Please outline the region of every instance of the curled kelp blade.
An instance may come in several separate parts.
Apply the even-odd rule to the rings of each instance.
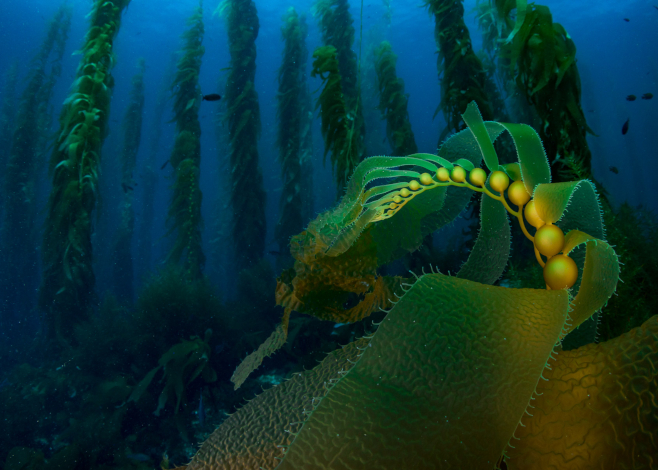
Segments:
[[[475,244],[467,260],[458,273],[456,277],[486,284],[493,284],[503,273],[508,262],[511,246],[511,232],[507,212],[501,203],[484,195],[481,200],[480,217],[480,230]]]
[[[187,467],[187,470],[236,470],[273,469],[279,464],[286,448],[292,441],[316,401],[327,393],[327,385],[338,379],[353,367],[363,349],[368,343],[368,339],[361,339],[329,354],[321,363],[311,370],[294,374],[291,379],[260,394],[225,420],[202,445]]]
[[[493,469],[517,426],[564,325],[569,303],[568,292],[495,287],[437,274],[430,274],[420,278],[388,314],[352,369],[337,382],[328,384],[329,392],[315,407],[288,449],[278,470],[311,468],[360,470],[364,468],[393,469],[407,468],[422,469],[452,468]]]
[[[588,345],[575,350],[558,353],[557,359],[543,375],[547,380],[540,381],[528,416],[523,417],[508,450],[505,462],[510,470],[534,469],[541,470],[555,469],[572,470],[588,468],[615,469],[656,469],[656,450],[658,446],[658,405],[656,398],[658,391],[658,316],[653,316],[640,327],[605,343]]]

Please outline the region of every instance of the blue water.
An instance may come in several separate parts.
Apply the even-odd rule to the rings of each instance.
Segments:
[[[552,0],[544,2],[551,10],[554,21],[563,24],[577,46],[577,61],[582,83],[582,105],[588,124],[596,135],[588,135],[594,177],[607,190],[609,199],[616,207],[625,202],[658,211],[657,179],[658,175],[658,11],[652,2],[642,0],[575,2],[571,0]],[[116,65],[112,72],[116,82],[111,103],[110,132],[105,143],[103,159],[113,159],[122,139],[121,127],[138,58],[146,58],[146,103],[141,145],[137,164],[135,193],[137,202],[143,198],[141,169],[148,154],[155,124],[154,106],[173,56],[182,47],[179,38],[186,27],[186,20],[198,3],[190,0],[169,1],[133,0],[123,16],[121,28],[115,43]],[[433,115],[440,99],[433,20],[417,1],[391,0],[392,18],[389,25],[383,18],[387,7],[379,0],[365,0],[363,5],[352,0],[351,10],[356,30],[355,50],[366,61],[374,41],[389,40],[398,56],[397,73],[404,81],[409,98],[409,113],[419,152],[435,153],[438,139],[446,124],[442,114]],[[261,29],[258,37],[256,85],[261,111],[262,133],[258,146],[267,199],[267,252],[280,249],[273,240],[282,184],[276,146],[276,78],[282,55],[281,18],[290,5],[307,14],[309,29],[307,45],[310,52],[322,43],[317,25],[310,12],[312,1],[256,1]],[[1,0],[0,5],[0,103],[4,98],[4,81],[10,65],[18,58],[21,77],[25,77],[59,3],[49,0]],[[204,195],[203,216],[205,221],[204,246],[207,252],[217,201],[230,198],[219,171],[221,158],[215,137],[214,104],[203,102],[200,113],[202,136],[201,189]],[[218,2],[204,2],[205,52],[200,79],[202,93],[215,93],[218,80],[229,63],[225,18],[213,14]],[[56,85],[52,102],[55,118],[73,80],[80,56],[72,54],[81,46],[88,24],[89,1],[72,0],[73,20],[63,64],[63,73]],[[334,205],[337,193],[330,165],[322,165],[322,141],[317,118],[315,123],[314,146],[315,213]],[[162,260],[170,246],[164,236],[172,180],[169,167],[160,171],[156,197],[153,260]],[[176,132],[168,105],[157,159],[158,167],[168,159]],[[118,220],[118,206],[123,195],[120,190],[102,195],[108,227]],[[466,20],[476,52],[482,41],[475,20],[475,2],[466,0]],[[235,281],[214,273],[211,279],[223,298],[234,298]],[[101,293],[109,289],[109,275],[99,266],[97,290]],[[135,446],[132,454],[138,461],[146,450]],[[321,81],[309,78],[311,91],[319,90]],[[26,320],[38,326],[38,313],[32,312]],[[630,131],[622,136],[622,124],[630,118]],[[653,100],[638,99],[644,92],[657,95]],[[149,267],[135,266],[141,275],[149,274]],[[639,96],[633,103],[624,100],[629,93]],[[6,378],[0,377],[0,389],[10,385]],[[364,84],[364,93],[372,93],[372,85]],[[359,48],[360,27],[363,31],[363,42]],[[136,283],[140,286],[144,280],[138,275]],[[52,131],[59,129],[54,118]],[[266,256],[274,264],[275,255]],[[609,170],[618,167],[618,175]],[[49,182],[43,182],[46,192]]]

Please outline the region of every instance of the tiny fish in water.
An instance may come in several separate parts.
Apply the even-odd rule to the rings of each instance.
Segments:
[[[619,174],[619,170],[618,168],[614,166],[610,166],[609,169],[612,173],[617,174]]]
[[[641,98],[644,100],[649,100],[653,98],[653,94],[651,93],[644,93]]]
[[[275,256],[280,256],[281,254],[281,252],[279,251],[272,250],[267,252],[270,253],[268,254]]]
[[[629,127],[629,123],[630,119],[631,118],[627,119],[625,123],[623,124],[621,132],[622,132],[622,135],[625,135],[628,131]]]
[[[622,19],[626,22],[630,22],[630,20],[631,19],[627,18]]]
[[[125,183],[121,183],[122,188],[124,192],[125,193],[126,193],[130,190],[131,191],[133,191],[134,188],[131,186]]]
[[[199,422],[199,425],[203,427],[205,422],[206,415],[203,403],[203,388],[200,393],[199,407],[198,410],[197,414]]]
[[[221,96],[218,94],[215,93],[211,94],[203,95],[202,100],[211,101],[217,101],[221,99]]]
[[[636,96],[631,94],[630,96],[629,94],[626,98],[627,101],[634,101],[636,100]]]
[[[163,170],[170,162],[168,159],[161,167],[160,169]]]

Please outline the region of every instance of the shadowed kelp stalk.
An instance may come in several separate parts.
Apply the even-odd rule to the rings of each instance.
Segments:
[[[37,228],[34,223],[39,210],[36,198],[40,172],[43,166],[43,149],[48,138],[50,121],[49,104],[53,87],[61,68],[60,63],[70,24],[71,11],[69,6],[61,6],[51,21],[46,36],[39,51],[32,61],[26,85],[22,93],[14,123],[15,128],[10,145],[11,149],[5,170],[2,188],[4,210],[0,235],[0,270],[4,288],[0,299],[5,315],[13,313],[24,320],[16,322],[26,324],[27,313],[34,308],[33,293],[38,284]],[[52,73],[48,74],[46,70],[50,56],[54,55]],[[19,335],[16,331],[12,336]]]
[[[134,300],[134,281],[133,258],[131,250],[135,221],[134,198],[134,172],[141,139],[142,119],[144,104],[144,83],[145,59],[140,59],[137,66],[139,71],[133,76],[129,103],[123,120],[124,141],[120,156],[121,160],[121,186],[123,190],[123,199],[121,205],[121,220],[117,231],[112,259],[114,260],[113,267],[114,291],[118,298],[129,304]]]
[[[305,40],[308,29],[292,6],[283,18],[284,24],[281,29],[285,44],[282,64],[279,70],[277,102],[278,132],[277,141],[283,186],[280,201],[280,215],[275,230],[275,238],[282,253],[288,252],[288,247],[291,237],[302,230],[302,164],[301,160],[302,102],[306,86],[305,69],[307,52]],[[288,255],[286,258],[280,257],[280,263],[291,265],[292,260]]]
[[[69,341],[74,327],[88,318],[93,299],[95,279],[92,267],[92,216],[98,196],[98,175],[101,149],[106,133],[113,79],[110,73],[113,63],[113,41],[119,29],[122,11],[128,6],[129,0],[96,0],[92,6],[90,28],[80,53],[82,57],[70,96],[65,102],[61,117],[61,128],[56,141],[51,163],[53,175],[53,187],[48,204],[43,243],[43,276],[39,294],[39,305],[44,314],[46,335],[51,340]]]
[[[256,40],[259,30],[259,23],[256,7],[252,0],[226,0],[220,5],[226,15],[231,59],[230,64],[230,73],[227,79],[226,90],[228,125],[230,138],[231,198],[233,213],[233,241],[235,248],[236,265],[238,270],[253,267],[264,255],[266,227],[265,222],[266,197],[263,187],[262,173],[260,168],[257,144],[261,129],[260,109],[254,83],[256,67]]]
[[[168,213],[169,234],[175,233],[174,244],[168,256],[168,262],[178,263],[182,261],[184,272],[189,280],[200,279],[205,262],[205,256],[202,251],[201,236],[201,208],[202,196],[199,184],[199,171],[201,154],[200,143],[201,128],[198,117],[198,112],[201,100],[201,93],[198,81],[202,58],[205,50],[202,44],[204,31],[201,6],[188,20],[189,29],[181,35],[184,42],[183,55],[177,65],[177,72],[172,85],[174,91],[174,118],[178,132],[170,159],[175,175],[172,199]]]

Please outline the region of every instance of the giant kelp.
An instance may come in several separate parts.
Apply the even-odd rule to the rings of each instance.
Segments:
[[[411,125],[407,108],[408,102],[408,97],[404,92],[404,81],[397,76],[396,69],[397,56],[393,52],[389,42],[383,41],[375,51],[375,69],[377,74],[379,95],[379,109],[382,115],[386,120],[386,134],[393,151],[393,155],[410,155],[418,151]]]
[[[593,133],[587,124],[581,105],[581,83],[576,61],[576,45],[561,24],[554,23],[548,7],[515,0],[495,0],[499,31],[510,32],[507,36],[501,38],[501,66],[515,83],[538,114],[541,121],[539,131],[551,163],[554,179],[561,180],[591,178],[591,154],[586,139],[587,132]],[[515,19],[511,14],[512,10],[516,12]]]
[[[120,156],[121,160],[121,184],[123,191],[123,197],[121,203],[121,220],[115,236],[113,259],[113,275],[115,294],[126,302],[131,303],[134,297],[133,287],[134,281],[133,259],[131,250],[135,221],[134,198],[134,172],[141,139],[142,119],[144,104],[144,84],[145,60],[141,58],[138,62],[138,71],[133,77],[129,103],[125,113],[123,124],[123,144]]]
[[[435,114],[442,110],[447,123],[447,129],[442,133],[440,141],[451,131],[456,132],[465,127],[461,119],[461,115],[470,101],[475,101],[486,120],[493,119],[492,109],[485,91],[485,76],[481,62],[473,50],[469,32],[464,21],[464,9],[462,0],[425,0],[424,5],[435,20],[435,39],[438,49],[438,57],[437,66],[441,80],[441,102]]]
[[[227,20],[229,47],[231,58],[229,75],[227,79],[225,98],[227,102],[227,111],[230,140],[231,191],[230,195],[233,213],[233,240],[237,265],[241,268],[249,268],[258,262],[263,255],[265,247],[265,195],[259,161],[257,143],[261,130],[260,109],[254,83],[256,68],[256,40],[259,30],[259,23],[256,7],[253,0],[226,0],[224,4]]]
[[[0,301],[5,305],[7,315],[13,311],[16,316],[25,315],[33,306],[30,294],[37,286],[28,280],[37,278],[37,236],[33,221],[39,209],[35,201],[36,189],[39,171],[39,158],[42,150],[43,136],[48,134],[48,128],[42,129],[44,115],[49,116],[47,109],[53,84],[58,75],[53,73],[49,78],[46,69],[54,48],[59,45],[54,62],[58,65],[70,24],[70,7],[61,6],[51,21],[46,36],[38,52],[32,61],[27,83],[22,93],[14,123],[15,127],[11,140],[9,156],[4,169],[1,197],[4,210],[0,232],[0,254],[2,278],[6,280]],[[45,99],[45,105],[40,101]]]
[[[302,176],[301,156],[302,122],[302,101],[306,85],[305,75],[306,57],[308,53],[305,41],[308,29],[292,6],[283,18],[282,35],[285,43],[282,64],[279,70],[277,101],[278,130],[277,141],[283,186],[280,201],[280,215],[275,230],[275,237],[281,251],[287,251],[289,239],[303,228],[301,180]]]
[[[333,310],[328,300],[358,286],[341,284],[343,272],[359,276],[351,261],[369,259],[366,264],[377,266],[414,247],[426,230],[435,230],[454,218],[469,201],[471,191],[482,192],[481,231],[470,257],[455,278],[434,271],[403,283],[398,301],[385,300],[392,306],[376,332],[330,354],[316,369],[295,375],[288,382],[261,394],[220,426],[186,467],[191,470],[225,468],[363,468],[363,462],[378,468],[494,468],[504,455],[510,465],[545,467],[550,461],[598,465],[602,455],[619,468],[629,468],[636,462],[651,468],[651,436],[658,427],[655,404],[650,398],[658,389],[658,374],[651,364],[658,358],[656,317],[624,337],[602,345],[588,345],[567,353],[554,346],[605,305],[617,285],[619,266],[614,250],[602,239],[603,226],[596,194],[590,182],[550,183],[550,169],[538,136],[529,126],[483,122],[474,105],[462,116],[469,128],[448,139],[437,155],[420,154],[399,158],[373,157],[359,165],[340,204],[311,223],[296,239],[296,267],[279,280],[278,303],[343,322],[345,309]],[[508,213],[518,220],[552,289],[515,289],[491,286],[506,267],[510,246]],[[598,391],[595,422],[607,423],[595,433],[586,425],[593,410],[584,391],[576,415],[562,413],[566,406],[551,406],[557,400],[571,399],[571,372],[577,369],[583,380],[593,376],[592,391]],[[492,143],[505,131],[511,135],[520,156],[517,164],[500,166]],[[520,422],[552,438],[511,442]],[[568,258],[576,270],[553,275],[552,268]],[[315,275],[316,292],[301,292],[302,281]],[[545,243],[545,233],[568,233],[551,247]],[[523,418],[532,398],[543,414]],[[368,284],[374,293],[376,283],[362,275],[358,284]],[[632,432],[616,432],[624,418]],[[316,296],[326,304],[308,308]],[[476,167],[483,159],[492,174]],[[569,430],[569,436],[552,432],[557,427]],[[633,386],[629,371],[642,381]],[[622,364],[630,360],[636,365],[629,369]],[[538,227],[532,236],[526,224]],[[609,400],[631,412],[621,412]],[[569,458],[576,453],[582,456],[577,462]],[[605,398],[610,390],[616,397]]]
[[[326,47],[331,46],[335,48],[337,65],[338,69],[336,75],[340,80],[346,113],[344,118],[346,126],[353,137],[350,141],[356,164],[365,157],[365,125],[360,94],[359,71],[356,52],[352,49],[355,37],[354,21],[350,13],[348,0],[317,0],[313,7],[313,15],[318,18],[324,46],[322,50],[327,51]],[[336,176],[340,196],[348,179],[343,180],[341,175],[337,172]],[[349,178],[350,172],[345,177]],[[317,53],[321,49],[315,49]]]
[[[177,64],[177,69],[172,86],[174,93],[174,119],[176,123],[177,135],[169,161],[175,172],[172,200],[169,208],[168,221],[170,225],[169,233],[175,233],[174,244],[168,256],[168,262],[177,263],[181,261],[188,279],[197,279],[201,276],[205,261],[201,241],[201,207],[202,197],[199,182],[201,152],[200,143],[201,128],[198,117],[201,95],[198,79],[203,55],[205,50],[202,44],[204,32],[202,7],[198,7],[194,14],[188,19],[189,28],[183,33],[182,38],[184,42],[183,53]]]

